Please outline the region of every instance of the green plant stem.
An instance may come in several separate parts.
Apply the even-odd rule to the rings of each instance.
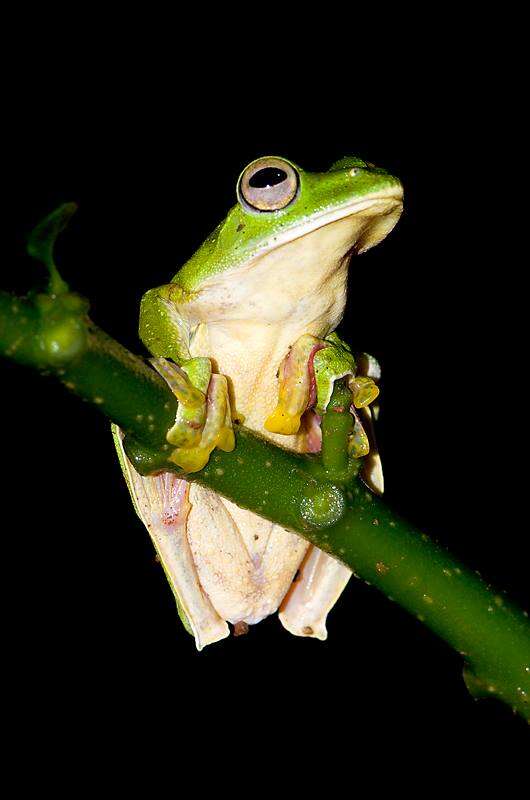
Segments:
[[[30,299],[17,297],[0,291],[0,353],[21,364],[55,374],[68,389],[97,406],[101,412],[111,420],[118,421],[123,430],[138,437],[147,445],[154,446],[165,444],[165,434],[174,421],[178,403],[163,380],[146,362],[135,356],[96,326],[85,313],[87,306],[75,304],[81,299],[73,294],[68,294],[66,308],[63,297],[55,299],[55,308],[50,310],[46,304],[42,307],[44,295],[36,295]],[[79,337],[77,329],[71,325],[72,315],[82,328],[83,336]],[[77,338],[81,339],[80,352],[71,343]],[[73,313],[69,307],[70,303],[74,305]]]
[[[392,511],[383,500],[370,493],[359,479],[353,479],[344,458],[343,444],[352,421],[339,384],[323,421],[323,458],[295,454],[278,447],[241,427],[236,430],[236,449],[231,453],[215,451],[203,471],[187,476],[252,511],[293,530],[349,566],[359,576],[396,601],[464,656],[466,685],[475,696],[496,696],[530,720],[530,629],[526,613],[511,604],[473,572],[454,560],[447,552]],[[165,434],[175,418],[176,403],[166,384],[152,369],[92,324],[79,297],[67,293],[46,302],[39,294],[28,300],[0,292],[0,354],[20,363],[53,373],[75,393],[88,400],[126,432],[127,453],[139,471],[146,474],[162,468],[180,472],[168,459]]]
[[[350,460],[348,456],[348,436],[352,430],[353,416],[349,412],[351,401],[351,393],[347,386],[341,381],[337,381],[325,414],[323,415],[321,424],[322,434],[322,448],[321,455],[323,465],[329,476],[340,476],[347,471]]]

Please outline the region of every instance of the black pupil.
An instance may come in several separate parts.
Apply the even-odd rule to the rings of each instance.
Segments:
[[[266,167],[259,170],[249,179],[249,185],[254,188],[265,188],[277,185],[287,179],[287,174],[284,170],[274,167]]]

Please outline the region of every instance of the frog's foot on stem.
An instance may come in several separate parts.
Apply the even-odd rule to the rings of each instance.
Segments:
[[[354,430],[349,440],[349,450],[355,458],[367,455],[370,449],[369,440],[356,411],[366,407],[378,397],[379,390],[372,377],[356,374],[356,364],[350,348],[333,332],[325,339],[320,339],[309,334],[305,334],[298,339],[280,365],[279,374],[279,394],[276,408],[263,424],[270,432],[288,435],[296,434],[300,427],[302,415],[309,409],[313,409],[318,416],[324,413],[331,397],[335,381],[346,377],[352,394],[352,403],[351,410],[355,418]]]
[[[197,472],[208,463],[212,450],[217,447],[229,453],[235,446],[227,381],[224,375],[212,374],[210,358],[196,358],[188,360],[180,367],[162,358],[152,359],[153,366],[166,381],[179,401],[177,413],[174,425],[167,433],[167,440],[175,448],[168,458],[187,472]]]
[[[311,545],[280,608],[279,618],[283,626],[294,635],[315,638],[321,640],[327,639],[326,620],[329,612],[334,606],[349,580],[352,573],[348,567]]]

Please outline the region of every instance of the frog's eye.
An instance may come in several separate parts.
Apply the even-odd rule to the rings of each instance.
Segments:
[[[288,205],[297,195],[299,181],[298,174],[292,165],[280,158],[266,157],[253,162],[245,169],[240,178],[238,185],[238,198],[242,204],[261,211],[272,211],[282,209]]]

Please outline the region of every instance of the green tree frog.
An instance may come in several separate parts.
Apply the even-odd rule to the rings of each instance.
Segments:
[[[298,451],[319,451],[319,415],[326,409],[335,379],[348,379],[356,422],[350,444],[356,456],[367,456],[370,448],[370,404],[377,395],[378,364],[370,356],[355,357],[334,332],[344,312],[349,260],[381,241],[393,229],[402,211],[402,183],[384,170],[355,157],[343,158],[324,173],[309,173],[283,157],[263,157],[246,166],[237,183],[237,204],[168,284],[148,291],[141,302],[140,335],[153,357],[152,363],[167,381],[180,402],[175,423],[167,436],[172,460],[187,473],[203,468],[215,448],[234,449],[233,418],[285,447]],[[350,570],[293,533],[246,510],[204,488],[169,473],[141,478],[126,459],[119,429],[114,429],[115,442],[135,507],[149,531],[176,598],[180,616],[199,649],[230,634],[229,622],[237,635],[277,610],[283,626],[295,635],[326,639],[326,617],[350,578]],[[365,478],[374,489],[382,491],[382,473],[374,447],[365,462]]]

